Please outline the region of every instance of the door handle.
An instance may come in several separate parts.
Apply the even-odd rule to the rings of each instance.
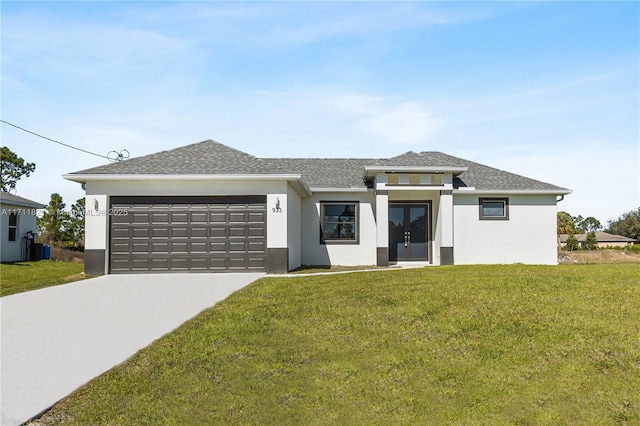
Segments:
[[[405,248],[408,247],[410,240],[410,232],[405,232],[404,235],[404,242]]]

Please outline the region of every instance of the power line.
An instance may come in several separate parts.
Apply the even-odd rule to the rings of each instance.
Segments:
[[[11,126],[23,131],[44,139],[61,145],[76,150],[92,155],[99,157],[104,158],[112,162],[119,161],[129,158],[129,152],[125,149],[118,152],[114,151],[110,151],[107,156],[99,154],[61,142],[42,135],[32,131],[16,125],[7,121],[0,119],[0,122],[4,123]]]

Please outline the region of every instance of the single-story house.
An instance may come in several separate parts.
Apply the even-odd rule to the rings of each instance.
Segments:
[[[0,262],[12,262],[25,260],[30,258],[30,248],[35,239],[37,229],[36,226],[37,210],[46,208],[41,204],[0,190],[0,227],[1,231],[0,252]]]
[[[161,272],[262,271],[280,274],[304,265],[387,265],[399,262],[423,262],[434,265],[523,263],[534,264],[557,264],[556,197],[570,194],[570,190],[438,152],[409,152],[387,159],[258,158],[211,140],[64,175],[65,179],[81,183],[86,190],[85,271],[90,274]],[[515,235],[530,235],[525,243]]]
[[[602,248],[607,247],[624,247],[630,244],[633,244],[637,241],[634,239],[618,235],[611,234],[603,232],[594,232],[598,243],[598,247]],[[578,242],[580,246],[584,247],[586,243],[587,234],[576,234],[574,235]],[[569,237],[569,234],[560,234],[560,242],[563,246]]]

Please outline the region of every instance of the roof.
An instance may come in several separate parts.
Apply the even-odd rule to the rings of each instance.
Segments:
[[[46,206],[39,203],[4,191],[0,191],[0,204],[7,204],[19,206],[23,207],[27,207],[39,209],[44,209]]]
[[[477,191],[546,191],[559,194],[567,194],[571,190],[435,151],[416,152],[410,151],[391,158],[382,159],[364,158],[258,158],[215,141],[209,140],[170,150],[83,170],[65,175],[65,178],[82,182],[101,175],[165,175],[252,175],[257,176],[280,175],[298,175],[312,189],[334,188],[338,189],[366,189],[365,170],[424,170],[453,172],[455,177],[454,188],[473,188]]]
[[[604,232],[595,232],[596,239],[600,243],[633,243],[637,241],[634,239],[619,235],[611,234]],[[585,242],[588,234],[576,234],[574,235],[578,242]],[[560,242],[565,243],[569,236],[569,234],[560,234]]]

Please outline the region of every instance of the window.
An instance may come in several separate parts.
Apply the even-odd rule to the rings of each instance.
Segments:
[[[17,240],[18,226],[18,215],[15,213],[10,213],[8,223],[9,223],[8,230],[8,241],[14,242]]]
[[[321,243],[358,243],[358,202],[321,202]]]
[[[508,198],[480,198],[479,202],[480,216],[480,220],[509,220],[509,205]]]

